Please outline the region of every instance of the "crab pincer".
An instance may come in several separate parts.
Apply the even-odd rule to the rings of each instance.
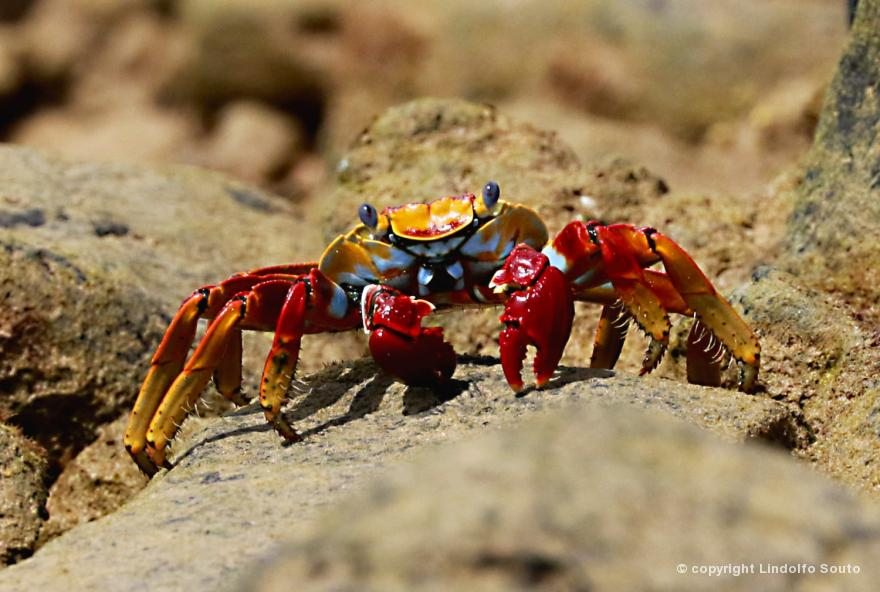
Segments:
[[[442,327],[421,327],[421,319],[434,310],[434,306],[425,300],[415,299],[387,287],[371,286],[366,289],[363,300],[363,314],[365,329],[370,332],[369,346],[374,359],[383,370],[406,383],[413,385],[427,385],[448,380],[456,368],[456,355],[451,345],[444,341]]]
[[[507,381],[514,390],[521,391],[524,386],[521,374],[528,344],[537,349],[533,365],[536,383],[539,388],[548,382],[558,365],[571,332],[574,314],[574,299],[568,281],[560,270],[550,264],[546,256],[526,244],[520,244],[511,252],[502,268],[494,276],[490,284],[496,291],[504,291],[510,293],[500,320],[506,325],[499,337],[502,367]]]

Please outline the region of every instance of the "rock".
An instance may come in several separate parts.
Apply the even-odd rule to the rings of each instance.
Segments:
[[[219,176],[187,168],[159,172],[121,165],[69,163],[29,150],[7,146],[0,149],[0,290],[3,313],[0,318],[0,415],[48,450],[53,478],[82,448],[98,438],[100,426],[128,412],[171,315],[182,299],[198,286],[218,281],[237,271],[289,261],[297,251],[292,246],[309,231],[301,228],[296,238],[290,231],[296,220],[293,209],[284,201]],[[256,381],[264,352],[247,354],[249,381]]]
[[[327,512],[252,572],[238,590],[271,592],[289,589],[290,581],[307,590],[596,590],[734,590],[801,591],[823,589],[873,590],[880,573],[873,558],[880,552],[880,511],[776,452],[764,448],[724,444],[680,421],[615,406],[603,409],[587,406],[554,413],[419,457],[417,462],[397,469]],[[803,564],[816,572],[803,575],[760,573],[770,566]],[[710,566],[744,570],[745,575],[712,576],[695,571]],[[850,571],[842,574],[822,574],[823,565]]]
[[[209,168],[223,171],[249,182],[264,183],[277,179],[287,171],[302,151],[302,134],[295,122],[280,112],[256,102],[240,101],[225,106],[218,115],[219,121],[198,162]]]
[[[36,542],[45,517],[47,466],[45,451],[22,435],[17,429],[0,423],[0,566],[14,562],[30,555]]]
[[[814,144],[808,158],[803,182],[797,192],[795,207],[789,223],[785,267],[813,286],[839,293],[856,308],[856,313],[875,324],[880,321],[880,241],[875,240],[880,232],[880,163],[877,152],[877,138],[880,130],[880,1],[866,0],[859,4],[858,17],[853,25],[852,34],[824,103]]]
[[[853,486],[873,494],[880,493],[880,468],[875,460],[880,457],[877,434],[880,429],[880,384],[876,378],[880,369],[880,333],[868,333],[853,320],[849,311],[838,299],[804,286],[799,279],[770,267],[763,266],[756,269],[751,283],[737,290],[732,299],[762,341],[762,368],[761,381],[770,397],[793,405],[808,437],[799,451],[800,455],[813,461],[820,469]]]
[[[409,388],[378,375],[375,365],[367,361],[332,366],[309,379],[309,390],[287,413],[306,437],[300,445],[284,446],[253,405],[221,418],[188,422],[174,446],[174,469],[159,476],[140,494],[111,516],[79,527],[47,544],[32,558],[0,573],[0,591],[24,588],[49,591],[70,588],[123,591],[141,589],[147,581],[152,589],[213,589],[230,585],[242,568],[263,555],[277,541],[305,528],[323,511],[379,474],[381,468],[411,457],[418,451],[461,439],[466,435],[510,425],[517,419],[537,420],[537,410],[573,408],[589,401],[598,419],[576,424],[585,435],[604,422],[600,407],[613,405],[660,410],[705,427],[728,440],[758,439],[776,443],[790,443],[797,431],[785,407],[765,399],[656,379],[580,369],[564,368],[547,389],[515,397],[506,385],[497,359],[463,360],[452,384],[446,389]],[[640,427],[599,428],[597,439],[638,437]],[[657,453],[678,468],[677,479],[692,467],[673,451]],[[705,453],[704,462],[723,462],[736,453],[724,448]],[[491,462],[534,465],[527,453],[516,453]],[[774,476],[772,487],[781,487],[782,479]],[[723,469],[711,474],[717,478],[725,474]],[[610,446],[626,450],[626,443]],[[581,451],[579,443],[568,450]],[[547,450],[537,446],[533,454]]]
[[[145,486],[148,480],[132,461],[123,446],[123,435],[129,417],[126,413],[113,422],[99,427],[97,439],[79,453],[67,466],[51,487],[46,505],[47,520],[40,533],[41,541],[47,541],[81,523],[92,521],[115,511]]]

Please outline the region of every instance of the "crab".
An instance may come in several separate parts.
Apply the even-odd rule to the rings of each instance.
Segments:
[[[331,242],[318,262],[265,267],[234,275],[219,284],[201,287],[186,298],[174,316],[156,352],[132,412],[124,440],[128,453],[149,476],[167,464],[165,449],[211,378],[221,394],[236,404],[248,403],[242,392],[242,330],[275,331],[260,383],[259,402],[267,420],[285,440],[302,439],[281,413],[296,370],[303,335],[364,329],[369,335],[369,350],[380,369],[410,385],[430,385],[449,380],[456,368],[456,354],[439,327],[422,326],[423,320],[435,310],[471,305],[504,305],[499,343],[502,371],[514,392],[525,388],[522,373],[528,345],[535,348],[533,367],[536,387],[547,385],[558,365],[572,328],[575,300],[602,304],[590,365],[594,368],[613,368],[619,356],[631,321],[649,338],[640,373],[648,373],[658,365],[670,341],[670,312],[695,318],[687,340],[687,379],[694,384],[720,385],[722,369],[734,358],[739,368],[739,388],[747,393],[755,387],[759,367],[760,343],[751,329],[718,292],[689,255],[678,244],[652,227],[573,221],[550,240],[546,225],[531,208],[501,200],[499,184],[489,181],[479,198],[471,194],[444,197],[428,203],[413,203],[380,211],[367,203],[359,207],[360,224]],[[211,320],[195,351],[188,356],[200,317]]]

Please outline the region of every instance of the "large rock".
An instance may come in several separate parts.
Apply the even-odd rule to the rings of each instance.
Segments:
[[[805,286],[795,277],[770,267],[762,266],[755,270],[752,282],[736,291],[733,300],[760,337],[762,344],[762,381],[768,396],[785,403],[794,409],[808,437],[798,454],[813,461],[822,470],[849,484],[875,495],[880,493],[880,466],[876,463],[880,455],[880,383],[876,380],[880,366],[880,333],[863,330],[840,300]]]
[[[853,28],[851,39],[840,61],[837,73],[826,97],[813,147],[809,156],[804,180],[798,191],[795,209],[789,223],[787,267],[815,286],[840,293],[856,307],[856,313],[876,323],[880,320],[880,242],[876,238],[880,233],[880,159],[877,149],[880,132],[880,1],[862,0]]]
[[[180,301],[199,285],[215,282],[243,269],[289,261],[295,257],[292,209],[283,202],[226,179],[187,169],[159,173],[120,165],[78,164],[51,159],[35,152],[7,147],[0,150],[0,281],[4,313],[0,317],[0,410],[58,458],[95,438],[94,427],[112,419],[130,405],[167,321]]]
[[[369,361],[333,366],[311,378],[309,393],[295,403],[289,415],[307,438],[300,444],[285,447],[252,406],[222,418],[189,422],[174,446],[174,469],[154,479],[146,489],[113,515],[77,528],[44,546],[34,557],[0,573],[0,590],[37,589],[48,591],[74,588],[94,590],[207,590],[230,585],[233,576],[277,542],[309,524],[323,510],[381,472],[380,468],[411,457],[416,451],[459,439],[468,434],[511,424],[515,419],[534,419],[538,410],[558,408],[570,409],[575,403],[590,401],[595,412],[604,417],[596,405],[620,405],[661,410],[707,428],[729,440],[757,439],[790,445],[799,431],[785,407],[768,400],[657,379],[565,368],[547,390],[530,392],[517,399],[508,388],[496,359],[475,359],[461,365],[451,386],[443,390],[409,388],[384,378]],[[514,451],[492,462],[534,466],[527,453]],[[686,474],[690,466],[672,450],[661,455]],[[618,437],[638,437],[639,428],[619,432]],[[581,424],[587,433],[595,428],[592,420]],[[729,452],[720,448],[717,458],[722,461]],[[571,453],[580,450],[579,440],[574,439]],[[610,427],[600,438],[616,433]]]
[[[767,591],[874,590],[880,572],[875,559],[880,550],[880,512],[779,453],[754,446],[730,446],[676,420],[617,407],[601,409],[591,406],[558,412],[439,451],[378,480],[367,490],[326,512],[272,559],[261,564],[241,587],[241,591],[278,592],[296,587],[311,590],[439,591],[566,590],[763,590]],[[769,574],[767,569],[796,566],[801,575]],[[709,575],[709,566],[729,571]],[[832,567],[844,573],[821,573]]]
[[[44,455],[44,451],[26,438],[16,429],[0,423],[0,567],[30,555],[39,535],[45,516],[47,465]]]
[[[288,203],[222,177],[189,169],[151,171],[129,166],[64,162],[30,150],[2,146],[0,155],[0,418],[15,425],[49,452],[49,484],[80,450],[98,437],[98,429],[128,411],[169,319],[181,300],[199,285],[216,282],[239,270],[296,260],[298,240],[309,233],[299,226]],[[62,490],[81,496],[80,504],[92,508],[113,509],[105,498],[141,485],[137,475],[130,475],[126,486],[114,475],[94,469],[103,476],[89,487],[78,487],[69,480]],[[256,378],[262,353],[247,352],[250,381]],[[84,466],[101,465],[94,455]],[[72,523],[68,516],[54,526]],[[108,449],[99,447],[94,453],[99,456]]]

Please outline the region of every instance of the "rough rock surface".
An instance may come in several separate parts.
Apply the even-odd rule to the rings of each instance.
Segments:
[[[99,427],[97,439],[79,453],[64,469],[50,489],[46,507],[48,518],[40,533],[40,541],[45,542],[81,523],[92,521],[116,510],[136,493],[145,486],[148,480],[131,460],[123,445],[123,435],[128,419],[128,412],[115,421]]]
[[[95,439],[100,425],[114,420],[130,408],[154,350],[177,304],[197,286],[218,281],[239,270],[294,260],[296,240],[289,231],[296,218],[288,203],[217,175],[186,169],[153,172],[126,165],[80,164],[61,161],[24,148],[2,147],[0,151],[0,321],[0,419],[18,426],[48,451],[52,479],[78,451]],[[297,240],[309,231],[300,229]]]
[[[880,572],[875,559],[880,550],[880,512],[775,451],[752,446],[730,446],[676,420],[615,406],[604,409],[582,407],[543,417],[436,452],[377,481],[367,490],[326,512],[292,543],[258,567],[239,590],[281,592],[295,582],[298,588],[319,591],[342,590],[391,591],[622,590],[762,590],[767,591],[874,590]],[[711,576],[690,571],[701,566],[740,567],[744,564],[755,572],[742,575]],[[801,564],[816,569],[816,574],[766,574],[767,566]],[[822,565],[860,570],[849,574],[821,574]]]
[[[880,385],[880,333],[871,333],[862,329],[839,299],[804,286],[799,279],[771,267],[761,266],[755,270],[752,281],[735,292],[733,300],[744,312],[744,316],[760,337],[762,344],[762,380],[767,396],[785,403],[795,410],[807,437],[798,453],[842,481],[876,495],[880,492],[880,445],[877,435],[880,430]]]
[[[786,408],[774,402],[719,389],[708,389],[652,378],[642,379],[612,372],[564,368],[546,390],[529,392],[518,399],[510,393],[496,359],[477,359],[461,364],[451,386],[441,391],[405,387],[380,376],[371,362],[333,366],[310,378],[311,391],[291,406],[289,416],[307,437],[302,443],[284,447],[256,408],[248,407],[222,418],[189,422],[174,446],[174,469],[154,479],[147,488],[114,514],[77,528],[44,546],[34,558],[0,572],[0,590],[33,589],[147,590],[212,589],[231,584],[231,577],[282,539],[314,520],[318,513],[377,475],[380,468],[441,443],[459,440],[463,435],[507,425],[517,418],[533,419],[537,411],[587,402],[662,410],[707,428],[730,440],[757,439],[778,443],[790,443],[797,430]],[[519,463],[520,454],[491,461]],[[666,460],[673,465],[680,462],[674,455]],[[625,439],[613,447],[626,448]]]
[[[17,429],[0,423],[0,566],[7,564],[28,556],[37,540],[45,516],[47,464],[42,449],[26,438]]]
[[[850,41],[840,61],[837,73],[826,97],[813,147],[809,156],[804,181],[798,192],[794,212],[789,223],[787,267],[813,285],[842,294],[856,307],[856,313],[875,323],[880,322],[880,244],[877,238],[880,227],[880,154],[877,147],[880,134],[880,1],[863,0],[859,6]]]

